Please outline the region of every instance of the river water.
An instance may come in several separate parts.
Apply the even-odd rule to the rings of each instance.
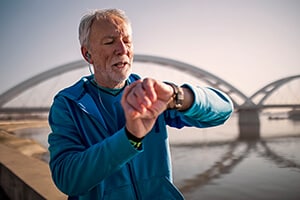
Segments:
[[[270,120],[264,116],[260,116],[260,122],[259,135],[256,139],[248,140],[239,140],[238,117],[234,115],[226,124],[218,127],[202,129],[189,128],[185,128],[178,130],[169,128],[173,170],[174,182],[183,193],[187,200],[197,200],[201,199],[210,200],[264,200],[268,199],[277,200],[300,200],[300,121],[294,121],[285,119],[279,120]],[[16,133],[21,137],[32,138],[48,148],[47,139],[49,131],[49,127],[34,129],[26,129]],[[45,161],[49,160],[49,156],[45,155]]]

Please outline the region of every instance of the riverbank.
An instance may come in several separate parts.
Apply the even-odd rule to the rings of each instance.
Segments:
[[[47,149],[32,139],[16,137],[15,133],[16,131],[34,127],[36,128],[40,127],[47,126],[47,120],[19,120],[17,121],[0,121],[0,184],[1,188],[0,193],[0,197],[6,200],[13,199],[29,199],[33,200],[46,199],[66,199],[66,196],[56,189],[52,181],[48,164],[41,160],[42,156],[47,153]]]
[[[41,158],[43,154],[47,153],[47,149],[40,144],[35,141],[36,140],[25,138],[16,137],[15,132],[16,131],[28,128],[33,128],[44,127],[48,125],[46,120],[18,120],[16,121],[0,121],[0,143],[5,145],[6,146],[14,149],[27,156],[28,156],[40,159]]]

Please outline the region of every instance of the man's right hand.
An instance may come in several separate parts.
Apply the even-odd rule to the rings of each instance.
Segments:
[[[168,104],[173,94],[173,89],[168,85],[162,82],[158,81],[154,79],[146,78],[146,79],[137,81],[133,83],[125,88],[121,103],[125,113],[126,123],[126,127],[130,133],[134,135],[139,138],[144,137],[152,128],[157,118],[162,112],[166,110]]]

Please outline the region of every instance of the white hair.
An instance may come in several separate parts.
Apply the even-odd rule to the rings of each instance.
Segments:
[[[99,20],[100,19],[107,19],[111,17],[112,16],[116,16],[120,18],[130,26],[130,22],[124,11],[123,11],[119,9],[97,9],[89,12],[82,17],[79,26],[79,37],[80,45],[83,46],[88,47],[89,43],[89,37],[90,31],[92,24],[95,19]]]

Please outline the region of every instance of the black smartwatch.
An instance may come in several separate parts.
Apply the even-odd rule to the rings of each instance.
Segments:
[[[172,98],[172,102],[169,103],[169,107],[167,108],[171,109],[175,109],[177,110],[181,108],[183,104],[184,98],[183,89],[175,84],[173,83],[167,82],[163,82],[166,84],[170,85],[173,89],[173,94],[171,98]]]

